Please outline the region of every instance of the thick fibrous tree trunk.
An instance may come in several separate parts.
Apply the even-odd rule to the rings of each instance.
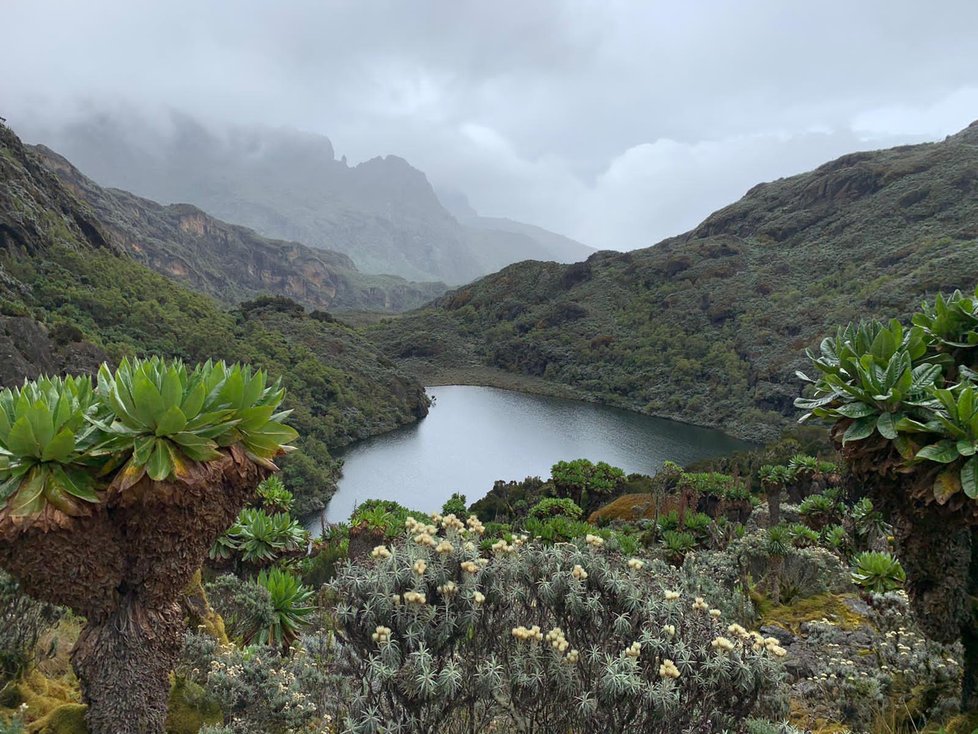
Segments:
[[[169,690],[169,676],[180,650],[185,627],[178,600],[217,537],[229,527],[268,470],[253,463],[237,447],[230,447],[219,460],[191,466],[184,481],[155,482],[146,477],[124,491],[114,492],[110,486],[108,500],[90,517],[74,518],[58,529],[42,531],[0,525],[0,564],[20,582],[27,593],[39,599],[67,606],[88,621],[70,656],[88,709],[87,718],[90,734],[163,734]]]
[[[963,641],[965,653],[962,686],[962,709],[973,710],[978,704],[978,633],[974,607],[978,586],[978,548],[974,542],[978,525],[978,506],[960,491],[941,505],[935,500],[933,487],[936,475],[946,466],[928,464],[909,466],[890,443],[874,436],[842,447],[838,439],[847,424],[841,421],[834,429],[834,436],[850,469],[850,494],[868,496],[893,525],[895,550],[907,573],[907,590],[916,621],[927,636],[941,642]]]
[[[888,513],[893,527],[896,553],[907,573],[907,590],[913,611],[920,627],[930,638],[947,643],[959,639],[963,628],[970,625],[971,613],[968,592],[968,581],[972,556],[971,533],[967,528],[950,523],[943,513],[922,510],[909,514],[903,510],[894,508]]]
[[[129,595],[111,616],[100,622],[88,622],[71,652],[71,661],[81,683],[82,695],[88,706],[87,723],[92,734],[141,734],[164,731],[170,686],[169,676],[178,656],[184,631],[183,618],[175,602],[158,609],[148,610],[135,598]]]

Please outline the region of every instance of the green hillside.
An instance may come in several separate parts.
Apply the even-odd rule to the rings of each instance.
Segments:
[[[978,122],[943,142],[847,155],[809,173],[757,186],[738,202],[709,216],[696,230],[646,249],[623,253],[598,253],[578,265],[521,262],[444,296],[427,309],[373,326],[368,335],[392,358],[404,360],[418,376],[462,379],[476,371],[484,382],[487,366],[538,378],[607,403],[723,429],[742,437],[768,437],[794,418],[793,400],[801,388],[793,372],[805,365],[804,350],[835,325],[861,316],[906,314],[937,289],[973,288],[978,279]]]

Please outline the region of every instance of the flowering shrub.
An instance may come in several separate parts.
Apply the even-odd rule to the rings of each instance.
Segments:
[[[782,647],[725,619],[711,604],[684,591],[679,573],[660,562],[620,556],[598,536],[549,546],[517,539],[498,543],[490,558],[480,557],[475,532],[442,519],[443,528],[416,527],[384,552],[342,569],[332,586],[341,600],[336,609],[341,664],[354,683],[344,727],[351,734],[371,732],[479,732],[488,730],[526,732],[711,732],[737,725],[780,684]]]
[[[202,685],[209,696],[218,703],[224,715],[224,727],[216,727],[211,731],[238,734],[265,734],[300,731],[313,724],[324,725],[332,718],[320,710],[303,681],[308,674],[306,659],[301,655],[290,657],[282,656],[277,649],[258,645],[240,648],[235,646],[221,647],[209,636],[191,634],[187,636],[178,673]]]

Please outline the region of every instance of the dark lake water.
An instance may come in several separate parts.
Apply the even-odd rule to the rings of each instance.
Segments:
[[[521,480],[528,476],[549,477],[551,466],[558,461],[580,458],[607,462],[626,471],[653,474],[667,459],[681,464],[746,448],[750,445],[717,431],[583,402],[473,386],[444,386],[428,388],[435,401],[427,418],[413,425],[354,444],[342,454],[345,464],[339,488],[325,514],[328,522],[346,521],[356,505],[370,498],[391,499],[420,511],[436,511],[455,490],[465,494],[470,503],[488,493],[495,480]],[[318,533],[319,518],[309,520],[309,529]]]

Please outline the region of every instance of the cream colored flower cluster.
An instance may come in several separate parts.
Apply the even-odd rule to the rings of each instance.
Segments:
[[[680,677],[680,671],[672,660],[665,658],[659,668],[659,677],[673,679]]]
[[[697,611],[706,611],[709,609],[709,605],[706,603],[702,597],[695,597],[694,604],[693,602],[692,608]]]
[[[765,637],[757,632],[752,632],[750,636],[754,639],[753,648],[756,651],[765,650],[778,657],[784,657],[787,651],[781,646],[779,641],[773,637]]]
[[[567,651],[569,647],[569,644],[561,628],[557,627],[547,633],[546,639],[556,651],[563,653]]]
[[[460,564],[461,571],[471,574],[476,574],[479,570],[479,566],[476,562],[472,561],[465,561]]]
[[[637,659],[641,654],[642,646],[640,642],[634,641],[624,652],[625,655],[633,659]]]
[[[592,547],[596,549],[601,548],[605,543],[604,539],[598,536],[591,534],[587,534],[585,538],[586,543]]]
[[[404,593],[403,597],[405,602],[409,604],[424,605],[426,602],[426,596],[424,593],[412,591],[409,591]]]
[[[662,631],[666,636],[671,638],[676,636],[676,626],[671,624],[667,624],[662,626]]]
[[[680,597],[680,593],[675,591],[665,590],[664,597],[666,601],[677,601]]]
[[[538,625],[534,625],[528,629],[524,626],[519,626],[512,629],[512,636],[521,641],[540,642],[545,638]]]
[[[645,565],[644,561],[640,559],[636,558],[630,558],[627,563],[628,567],[632,570],[639,571],[643,569]]]
[[[405,522],[405,526],[409,534],[412,534],[414,542],[420,545],[431,547],[436,547],[436,542],[434,536],[438,535],[438,528],[433,525],[426,525],[417,521],[413,517],[409,516]]]
[[[379,644],[383,644],[389,642],[391,638],[392,630],[388,627],[379,624],[372,635],[372,639]]]
[[[727,637],[719,636],[712,641],[711,646],[715,649],[721,650],[727,652],[733,651],[735,648],[735,644],[729,639]]]
[[[379,545],[374,548],[371,552],[371,557],[377,559],[386,559],[391,557],[391,551],[387,547],[383,545]]]
[[[414,573],[420,576],[424,574],[427,569],[427,563],[422,559],[418,559],[413,565],[413,569]]]
[[[485,602],[485,595],[479,591],[475,590],[472,595],[472,599],[475,604],[480,605]]]
[[[438,592],[444,596],[449,597],[455,594],[458,589],[456,585],[453,581],[447,581],[447,582],[437,587]]]
[[[509,543],[504,539],[498,539],[491,547],[492,551],[496,553],[512,553],[516,551],[517,546]]]
[[[452,543],[446,540],[443,540],[435,546],[435,550],[437,554],[443,555],[450,554],[454,552],[454,547]]]
[[[478,535],[484,534],[485,528],[483,524],[476,515],[470,515],[467,520],[466,523],[469,529],[474,533]]]
[[[581,565],[575,564],[573,568],[571,573],[574,578],[578,580],[583,581],[588,578],[588,574]]]
[[[454,514],[449,514],[441,518],[441,525],[444,530],[453,530],[460,532],[465,529],[465,524]]]

